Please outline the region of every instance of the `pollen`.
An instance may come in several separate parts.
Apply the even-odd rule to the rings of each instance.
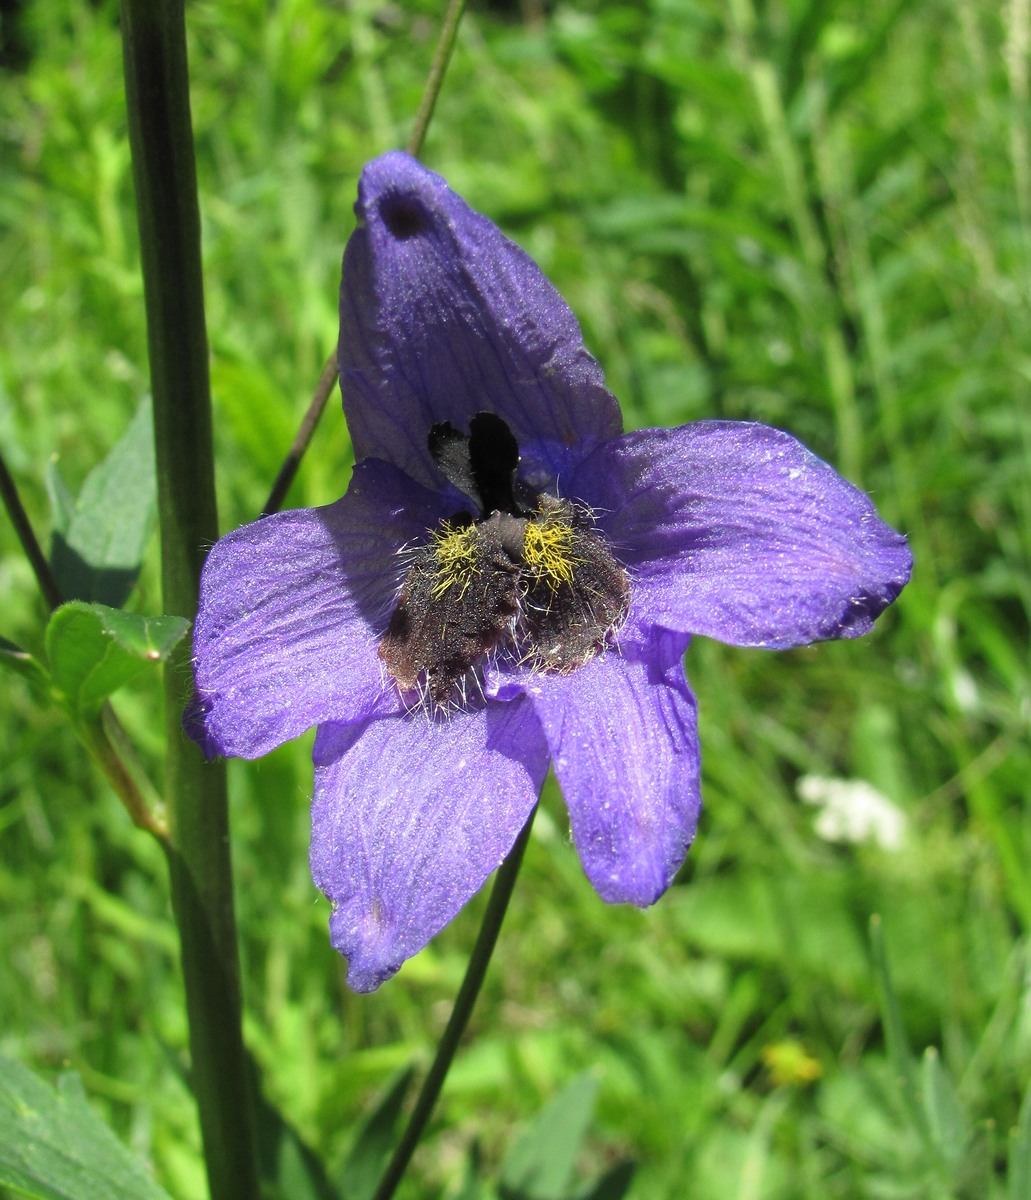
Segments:
[[[463,595],[476,574],[477,530],[474,524],[457,525],[446,520],[433,534],[430,546],[434,567],[432,594],[435,599],[441,598],[452,589],[456,589],[458,596]]]
[[[523,553],[525,566],[529,575],[555,589],[564,584],[572,584],[578,559],[575,552],[576,530],[566,517],[557,511],[545,511],[540,517],[530,520],[526,526]]]
[[[535,492],[515,475],[519,460],[517,441],[503,421],[485,412],[473,417],[468,437],[446,422],[432,426],[427,445],[443,479],[474,502],[473,509],[459,512],[428,530],[427,541],[407,552],[408,569],[377,652],[401,692],[432,713],[445,715],[483,700],[483,666],[493,656],[543,672],[568,674],[602,653],[629,612],[630,577],[611,554],[588,508],[546,492]]]

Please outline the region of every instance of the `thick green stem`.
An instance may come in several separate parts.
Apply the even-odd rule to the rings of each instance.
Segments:
[[[487,970],[521,865],[537,807],[532,811],[511,852],[498,871],[466,973],[447,1025],[405,1131],[376,1190],[373,1200],[390,1200],[399,1184],[431,1116],[453,1059],[470,1018]]]
[[[204,549],[217,538],[207,346],[204,318],[199,223],[182,0],[121,0],[128,113],[142,257],[156,445],[164,612],[194,618]],[[171,838],[168,855],[173,907],[180,936],[189,1025],[193,1077],[211,1193],[218,1200],[254,1200],[258,1193],[250,1088],[242,1035],[238,956],[233,903],[225,771],[222,765],[205,764],[198,749],[182,734],[181,715],[190,690],[189,649],[177,652],[166,668],[167,767],[166,792]]]

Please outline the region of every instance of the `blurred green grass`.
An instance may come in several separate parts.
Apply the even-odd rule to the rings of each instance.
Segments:
[[[632,1196],[700,1199],[983,1195],[935,1172],[900,1103],[877,1010],[866,923],[881,912],[908,1038],[938,1048],[970,1119],[994,1125],[997,1167],[990,1195],[1002,1196],[1002,1150],[1031,1070],[1031,842],[1028,621],[1031,604],[1031,198],[1027,6],[974,0],[803,0],[597,3],[472,5],[423,157],[532,253],[574,307],[632,426],[720,415],[786,426],[873,494],[885,518],[911,535],[917,566],[912,585],[868,640],[772,655],[695,642],[686,663],[700,702],[706,814],[681,882],[648,913],[603,906],[581,876],[559,796],[550,784],[492,973],[407,1196],[439,1195],[456,1186],[472,1139],[495,1164],[521,1122],[584,1066],[602,1077],[590,1169],[629,1153],[641,1161]],[[337,275],[361,163],[405,138],[417,106],[440,15],[432,3],[194,2],[188,9],[223,528],[256,514],[335,338]],[[0,790],[0,1050],[44,1069],[73,1064],[96,1100],[176,1196],[200,1195],[198,1137],[181,1070],[186,1039],[163,865],[94,775],[68,732],[15,682],[3,689],[5,747]],[[43,474],[53,455],[74,485],[116,440],[148,384],[115,4],[33,0],[3,36],[23,53],[0,72],[0,303],[0,440],[41,534],[50,528]],[[310,741],[231,770],[234,840],[249,1036],[272,1095],[321,1154],[339,1160],[355,1118],[401,1065],[426,1056],[445,1019],[482,911],[482,898],[371,999],[348,995],[306,867]],[[909,834],[901,852],[824,842],[795,790],[801,774],[868,780],[906,813]],[[334,403],[289,497],[292,504],[326,503],[345,490],[350,462],[346,428]],[[0,523],[2,635],[38,645],[42,611],[7,522]],[[157,697],[140,691],[118,708],[155,763]],[[159,610],[156,563],[149,561],[135,603]]]

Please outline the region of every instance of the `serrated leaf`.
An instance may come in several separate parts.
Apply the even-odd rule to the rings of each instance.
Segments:
[[[94,716],[109,696],[142,672],[165,659],[187,631],[189,623],[178,617],[144,617],[103,605],[74,602],[61,606],[51,617],[46,633],[46,647],[53,682],[72,716],[88,718]]]
[[[121,1143],[87,1103],[78,1075],[70,1072],[60,1077],[56,1092],[26,1068],[13,1060],[0,1059],[0,1184],[37,1200],[169,1200],[168,1196],[150,1177],[144,1168]]]
[[[381,1099],[363,1121],[356,1132],[355,1138],[338,1175],[339,1190],[350,1200],[366,1200],[373,1195],[389,1155],[395,1145],[402,1109],[413,1081],[414,1071],[409,1066],[394,1079]]]
[[[567,1195],[582,1142],[588,1130],[593,1113],[598,1084],[593,1074],[584,1073],[574,1079],[538,1113],[530,1127],[514,1142],[503,1162],[499,1184],[501,1196],[506,1200],[560,1200]]]
[[[55,466],[48,474],[48,484],[55,521],[51,550],[51,566],[65,597],[119,606],[125,602],[138,575],[156,511],[156,482],[150,400],[143,401],[128,427],[106,458],[89,473],[69,513],[67,491]]]
[[[49,700],[50,684],[49,675],[41,663],[30,654],[6,639],[0,637],[0,664],[9,671],[19,675],[27,681],[37,699]]]

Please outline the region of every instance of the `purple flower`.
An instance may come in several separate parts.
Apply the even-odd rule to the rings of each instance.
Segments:
[[[194,643],[197,700],[186,724],[208,754],[255,757],[317,725],[311,864],[315,881],[333,902],[331,940],[348,959],[350,985],[360,992],[375,989],[449,921],[508,854],[552,763],[568,806],[574,842],[591,883],[606,901],[650,905],[668,888],[693,838],[700,806],[696,708],[681,661],[693,633],[744,646],[783,648],[866,633],[907,582],[912,564],[907,542],[880,520],[869,498],[787,434],[759,424],[713,421],[623,434],[619,408],[583,345],[577,320],[531,259],[415,160],[394,151],[367,165],[360,181],[357,228],[344,256],[339,357],[344,405],[357,462],[346,496],[330,506],[269,516],[223,537],[207,558]]]

